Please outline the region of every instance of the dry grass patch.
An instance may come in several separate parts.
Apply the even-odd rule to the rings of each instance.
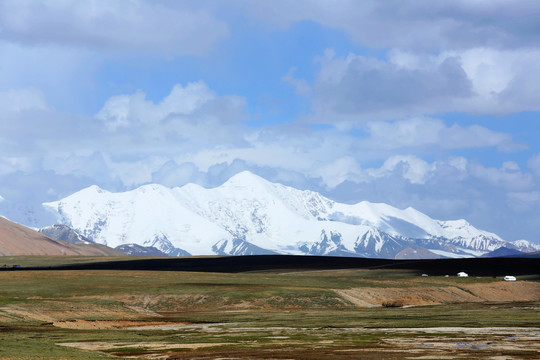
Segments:
[[[540,301],[540,283],[522,281],[524,282],[500,282],[469,284],[454,286],[412,287],[369,287],[335,290],[339,294],[359,307],[372,307],[376,306],[391,307],[428,305],[436,305],[454,303],[502,302],[529,301]]]
[[[176,327],[188,325],[190,323],[184,322],[176,322],[154,321],[117,320],[91,320],[73,319],[75,320],[59,321],[53,322],[53,325],[57,327],[69,329],[86,330],[118,329],[118,330],[135,328],[143,330],[147,328],[155,328],[175,326]]]

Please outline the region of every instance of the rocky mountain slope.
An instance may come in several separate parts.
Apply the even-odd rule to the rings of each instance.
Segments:
[[[77,244],[90,244],[94,242],[81,235],[68,226],[66,225],[56,224],[54,225],[45,227],[38,230],[41,233],[51,238],[58,240],[66,241],[70,243]]]
[[[56,217],[58,222],[69,226],[92,241],[114,247],[130,243],[157,248],[167,254],[175,256],[186,255],[225,254],[238,255],[271,253],[354,256],[393,258],[457,257],[479,256],[503,246],[516,249],[540,247],[530,242],[512,244],[489,232],[477,229],[464,220],[444,221],[436,220],[410,207],[403,210],[384,204],[362,202],[352,205],[337,203],[315,192],[299,190],[279,184],[269,182],[249,172],[243,172],[234,176],[221,186],[209,189],[192,184],[170,189],[159,185],[147,185],[124,193],[112,193],[95,186],[91,186],[61,200],[44,204]]]
[[[154,247],[146,247],[136,244],[124,244],[116,247],[115,249],[127,255],[134,256],[146,256],[159,257],[166,256],[168,255]]]

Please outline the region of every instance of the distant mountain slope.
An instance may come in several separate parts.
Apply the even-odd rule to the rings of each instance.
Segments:
[[[121,253],[102,245],[96,244],[89,245],[79,244],[73,244],[66,242],[52,239],[34,230],[0,217],[0,256],[35,255],[73,255],[96,256],[102,256],[121,255]]]
[[[482,256],[487,257],[516,257],[526,255],[526,253],[518,250],[516,249],[504,247],[501,247]]]
[[[68,225],[93,241],[114,247],[129,243],[155,247],[170,255],[188,255],[225,254],[238,255],[261,254],[296,254],[358,256],[388,258],[412,256],[445,257],[479,256],[503,246],[519,249],[521,245],[515,245],[505,241],[495,234],[477,229],[464,220],[446,221],[435,220],[412,208],[401,210],[386,204],[378,204],[365,201],[352,205],[337,203],[313,191],[302,191],[279,184],[269,182],[249,172],[243,172],[234,176],[221,186],[209,189],[193,184],[171,189],[160,185],[147,185],[124,193],[113,193],[91,186],[61,200],[43,204],[47,209],[56,214],[58,222]]]
[[[513,245],[513,246],[521,251],[526,252],[539,252],[540,250],[540,244],[533,243],[529,241],[525,240],[517,240],[510,243]]]
[[[168,255],[159,250],[153,247],[145,247],[140,245],[134,244],[124,244],[116,247],[115,249],[127,255],[134,256],[151,256],[155,257],[166,256]]]
[[[38,230],[41,233],[51,238],[58,240],[66,241],[70,243],[77,244],[90,244],[94,242],[81,235],[68,226],[60,224],[56,224],[54,225],[45,227]]]

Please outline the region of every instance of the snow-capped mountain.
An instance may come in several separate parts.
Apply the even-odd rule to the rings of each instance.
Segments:
[[[525,240],[521,239],[523,240],[517,240],[510,243],[516,248],[524,252],[536,252],[540,251],[540,244],[533,243],[529,241]]]
[[[464,220],[448,221],[435,220],[411,207],[401,210],[385,204],[362,202],[352,205],[337,203],[313,191],[302,191],[279,184],[269,182],[249,172],[243,172],[234,176],[221,186],[209,189],[193,184],[171,189],[160,185],[147,185],[124,193],[113,193],[91,186],[61,200],[43,204],[46,208],[55,214],[58,222],[70,226],[93,241],[113,247],[131,243],[157,248],[170,255],[233,254],[237,255],[270,253],[360,256],[393,258],[405,249],[419,249],[421,253],[445,257],[478,256],[503,246],[519,248],[520,244],[512,244],[491,233],[477,229]]]
[[[146,247],[136,244],[124,244],[115,248],[115,250],[119,251],[127,255],[134,256],[153,256],[155,257],[164,256],[168,255],[153,247]]]

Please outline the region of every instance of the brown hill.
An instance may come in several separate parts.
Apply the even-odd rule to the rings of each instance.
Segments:
[[[73,244],[63,241],[52,239],[34,230],[0,217],[0,256],[35,255],[71,255],[94,256],[118,256],[123,254],[104,245],[96,244]]]

